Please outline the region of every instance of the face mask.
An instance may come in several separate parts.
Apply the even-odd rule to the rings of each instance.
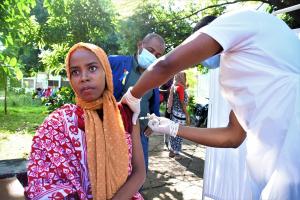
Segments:
[[[216,55],[215,55],[201,62],[202,65],[210,69],[214,69],[219,67],[220,65],[220,55],[218,54]]]
[[[138,63],[141,68],[146,69],[157,59],[154,55],[147,50],[148,49],[143,48],[141,53],[137,56]]]

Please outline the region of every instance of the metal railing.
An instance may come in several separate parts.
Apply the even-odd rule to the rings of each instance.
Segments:
[[[293,6],[292,6],[282,9],[274,11],[272,14],[275,15],[283,13],[291,12],[296,10],[300,9],[300,4],[298,4]]]

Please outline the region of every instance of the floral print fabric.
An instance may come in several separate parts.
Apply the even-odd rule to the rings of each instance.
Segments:
[[[68,104],[53,112],[38,129],[34,137],[28,166],[28,185],[25,189],[26,198],[33,199],[92,199],[91,186],[90,184],[87,163],[86,145],[84,129],[84,117],[83,110],[77,106],[72,104]],[[128,173],[130,175],[132,171],[131,159],[132,157],[132,146],[131,135],[126,130],[126,141],[128,145],[129,158]],[[138,193],[131,199],[143,199],[143,197]]]

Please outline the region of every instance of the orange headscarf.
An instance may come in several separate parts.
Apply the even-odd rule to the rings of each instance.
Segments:
[[[89,174],[92,188],[93,200],[102,200],[111,199],[116,192],[126,181],[128,174],[128,148],[125,137],[125,131],[120,113],[115,99],[113,95],[113,90],[112,73],[106,53],[99,47],[95,45],[87,43],[76,43],[69,51],[66,58],[66,69],[69,80],[71,80],[69,62],[73,52],[79,48],[86,48],[95,54],[99,60],[105,72],[106,78],[106,86],[102,96],[97,100],[90,102],[86,102],[78,97],[76,93],[76,103],[84,109],[85,117],[85,130],[87,145],[87,155]],[[103,120],[100,119],[96,109],[103,109]]]

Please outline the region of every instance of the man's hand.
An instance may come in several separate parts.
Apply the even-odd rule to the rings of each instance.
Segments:
[[[132,97],[131,91],[132,87],[130,87],[124,95],[121,100],[121,103],[127,104],[132,111],[133,111],[132,122],[135,126],[137,121],[137,120],[140,113],[140,103],[141,99],[138,99],[133,96]]]
[[[178,131],[179,125],[179,124],[172,121],[166,118],[162,117],[157,117],[157,116],[153,114],[148,117],[150,117],[149,119],[148,126],[151,128],[155,135],[156,134],[167,134],[171,136],[176,137]]]

